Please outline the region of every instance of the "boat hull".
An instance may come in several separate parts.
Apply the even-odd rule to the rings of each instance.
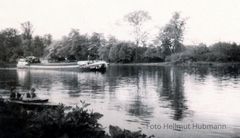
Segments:
[[[21,64],[16,67],[19,69],[33,69],[38,70],[36,69],[43,70],[58,70],[63,71],[61,70],[78,71],[98,71],[105,72],[107,68],[108,64],[105,62],[95,62],[85,61],[81,61],[77,63],[55,63],[41,64],[37,64],[21,65]]]
[[[104,64],[103,65],[97,66],[88,66],[80,67],[78,68],[82,71],[96,71],[105,72],[107,68]]]
[[[109,64],[104,61],[82,61],[78,62],[80,70],[83,71],[98,71],[105,72],[108,66],[108,65]]]
[[[46,108],[55,108],[59,106],[56,104],[49,103],[48,101],[46,102],[26,102],[18,100],[13,100],[7,99],[5,103],[12,104],[10,105],[20,106],[24,108],[31,109],[29,110],[41,109],[39,110]]]
[[[29,99],[27,100],[22,100],[22,102],[29,103],[44,103],[48,102],[48,99],[35,99],[33,100]]]
[[[48,64],[33,64],[21,66],[17,66],[18,69],[40,69],[55,70],[77,70],[79,67],[80,66],[76,63],[50,63]]]

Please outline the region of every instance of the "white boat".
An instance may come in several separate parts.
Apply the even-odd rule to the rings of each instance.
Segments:
[[[80,69],[84,71],[105,71],[107,69],[108,65],[108,63],[104,61],[98,60],[91,60],[87,61],[80,61],[76,63],[78,64]]]
[[[23,59],[19,59],[17,64],[17,68],[24,68],[30,65],[29,62],[25,61],[27,60],[25,59],[21,58]]]

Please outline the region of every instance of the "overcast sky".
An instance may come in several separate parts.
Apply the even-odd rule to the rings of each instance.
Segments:
[[[173,12],[180,11],[182,16],[188,18],[186,26],[185,37],[184,44],[196,44],[201,42],[211,44],[217,41],[231,41],[240,42],[240,0],[0,0],[0,30],[9,27],[20,29],[20,23],[27,21],[32,22],[35,30],[34,35],[38,34],[41,35],[47,33],[52,34],[54,39],[58,39],[68,34],[72,27],[79,29],[81,33],[90,33],[95,32],[104,33],[106,37],[110,35],[116,36],[119,39],[131,39],[130,28],[127,27],[123,20],[123,16],[130,12],[137,10],[147,10],[152,17],[152,21],[147,22],[147,28],[152,35],[157,32],[159,27],[161,27],[168,22],[171,17]]]

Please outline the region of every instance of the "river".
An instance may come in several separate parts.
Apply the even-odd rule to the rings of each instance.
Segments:
[[[20,91],[26,91],[32,87],[36,88],[36,93],[41,97],[49,98],[50,101],[56,103],[63,103],[67,105],[78,105],[81,100],[91,104],[89,108],[104,115],[99,121],[105,127],[112,125],[116,125],[126,129],[134,130],[140,130],[149,135],[154,135],[157,137],[175,138],[194,137],[210,138],[215,137],[240,137],[240,67],[186,67],[164,66],[150,66],[128,65],[111,65],[105,73],[93,72],[77,72],[63,71],[41,70],[5,69],[0,69],[0,94],[4,97],[8,97],[10,87],[14,86]]]

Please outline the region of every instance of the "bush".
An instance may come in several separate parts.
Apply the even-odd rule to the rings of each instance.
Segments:
[[[107,135],[101,125],[97,122],[103,115],[99,113],[90,111],[86,108],[89,104],[81,101],[81,106],[71,107],[67,107],[63,105],[59,105],[55,108],[51,108],[38,111],[39,110],[27,110],[17,105],[14,105],[7,103],[0,97],[0,137],[9,138],[51,138],[49,137],[56,138],[89,138],[111,138],[146,138],[147,136],[139,131],[135,132],[132,132],[128,130],[123,130],[116,126],[110,126],[109,131],[111,135]]]
[[[149,137],[146,135],[141,133],[141,131],[132,132],[128,130],[124,129],[124,130],[121,129],[117,126],[111,126],[110,124],[109,131],[110,133],[112,138],[151,138],[155,136],[149,136]]]
[[[221,62],[239,62],[240,60],[240,46],[234,43],[233,44],[229,43],[225,43],[219,42],[220,43],[216,43],[209,47],[206,47],[208,46],[202,44],[198,46],[194,47],[190,47],[186,48],[186,50],[180,53],[170,55],[165,59],[166,61],[175,62],[184,62],[188,61],[192,62],[199,61]]]
[[[165,59],[165,61],[170,62],[180,63],[188,61],[195,61],[195,59],[192,54],[188,52],[190,51],[184,51],[186,52],[172,54],[171,56],[167,56]]]
[[[102,117],[102,115],[98,113],[89,111],[85,108],[90,104],[86,104],[85,102],[81,102],[83,106],[79,107],[77,106],[73,108],[67,110],[67,109],[64,105],[60,105],[56,108],[52,108],[43,110],[39,112],[37,111],[29,111],[19,107],[20,106],[15,106],[4,104],[6,105],[1,105],[0,112],[0,137],[19,137],[30,138],[32,137],[37,138],[54,137],[56,138],[66,136],[64,137],[69,137],[73,138],[78,137],[86,138],[91,137],[105,137],[105,132],[101,126],[98,122],[98,119]]]
[[[162,62],[163,60],[163,55],[161,53],[161,49],[160,48],[152,47],[148,47],[144,54],[144,61],[149,62]]]

